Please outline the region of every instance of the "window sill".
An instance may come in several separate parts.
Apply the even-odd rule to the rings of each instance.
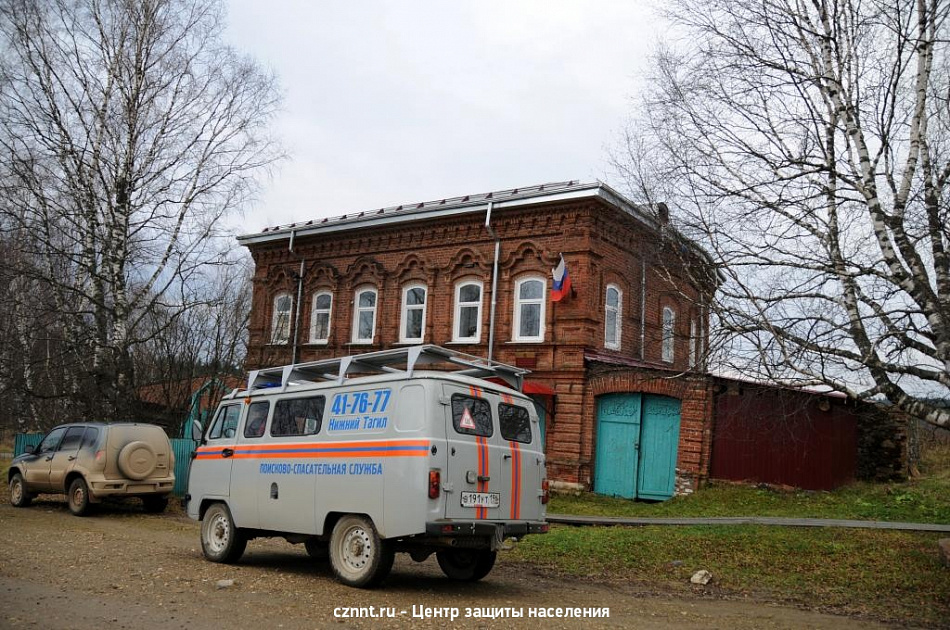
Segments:
[[[425,344],[425,340],[420,340],[416,341],[402,341],[391,344],[394,346],[403,346],[408,347],[413,346],[417,346]]]
[[[545,339],[525,339],[523,340],[513,340],[506,342],[505,341],[506,345],[533,344],[541,344],[545,343]]]
[[[448,346],[478,345],[482,343],[479,338],[475,340],[455,340],[444,343]]]
[[[310,341],[303,345],[316,346],[325,346],[329,345],[329,344],[328,340],[323,340],[319,341]]]

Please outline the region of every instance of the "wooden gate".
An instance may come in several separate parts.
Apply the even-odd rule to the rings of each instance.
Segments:
[[[672,497],[675,487],[675,469],[679,438],[680,416],[680,401],[669,397],[631,393],[601,395],[597,400],[597,437],[594,484],[594,491],[601,494],[629,498],[641,498],[653,500],[664,500]]]

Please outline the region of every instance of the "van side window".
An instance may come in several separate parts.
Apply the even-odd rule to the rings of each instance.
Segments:
[[[208,439],[219,439],[222,437],[229,438],[234,436],[240,415],[241,405],[235,404],[222,407],[219,411],[212,427],[208,435]]]
[[[44,438],[35,452],[38,454],[51,452],[56,450],[57,447],[66,430],[66,427],[60,427],[53,430]]]
[[[259,438],[264,436],[266,423],[270,405],[269,401],[260,401],[254,403],[249,406],[247,417],[245,424],[244,435],[245,438]]]
[[[321,427],[325,404],[325,396],[279,400],[276,405],[270,433],[273,437],[286,436],[298,436],[313,435],[319,433]]]
[[[493,433],[493,427],[491,409],[489,403],[485,400],[457,394],[453,394],[451,398],[453,421],[453,425],[457,433],[477,436],[490,437]]]
[[[531,443],[531,436],[530,419],[528,411],[523,407],[501,403],[499,406],[499,422],[502,435],[506,440],[527,443]]]

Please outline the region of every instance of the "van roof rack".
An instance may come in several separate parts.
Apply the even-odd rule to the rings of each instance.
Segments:
[[[523,379],[529,370],[430,344],[426,344],[315,361],[254,370],[249,373],[247,391],[269,387],[279,387],[284,390],[288,385],[309,382],[336,382],[341,385],[350,376],[383,373],[402,373],[410,377],[418,366],[448,365],[456,369],[451,373],[480,378],[499,378],[518,392],[522,391]]]

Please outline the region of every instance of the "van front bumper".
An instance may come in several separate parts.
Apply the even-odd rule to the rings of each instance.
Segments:
[[[426,534],[430,536],[491,537],[498,537],[500,533],[502,538],[519,537],[529,534],[547,533],[549,528],[548,522],[542,521],[517,521],[513,522],[477,521],[454,520],[447,520],[431,521],[426,523]]]

